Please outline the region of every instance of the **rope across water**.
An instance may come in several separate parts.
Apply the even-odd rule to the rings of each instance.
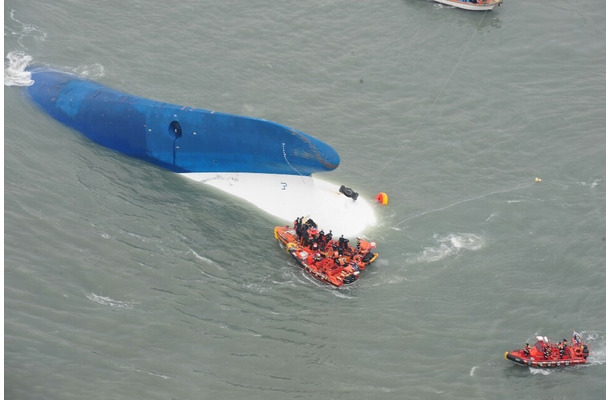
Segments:
[[[469,48],[487,12],[486,10],[481,14],[483,14],[465,47],[462,51],[458,59],[439,92],[428,109],[424,117],[417,126],[411,137],[412,138],[416,136],[422,126],[427,120],[433,108],[445,90],[448,84],[465,54]],[[403,150],[408,138],[402,139],[403,145],[398,147],[397,151],[394,156],[390,158],[382,168],[378,172],[375,178],[376,180],[381,174],[399,155],[403,154]]]

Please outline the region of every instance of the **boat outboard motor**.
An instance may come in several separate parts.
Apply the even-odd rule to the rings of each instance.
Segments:
[[[358,198],[359,194],[352,189],[344,186],[345,185],[341,185],[339,191],[346,196],[355,200]]]

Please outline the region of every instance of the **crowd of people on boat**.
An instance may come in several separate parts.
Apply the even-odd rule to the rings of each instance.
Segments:
[[[318,230],[317,224],[310,218],[303,222],[304,217],[299,217],[294,222],[294,228],[301,245],[315,251],[315,250],[324,251],[336,251],[340,255],[349,252],[349,239],[344,238],[343,234],[337,241],[333,241],[332,229],[327,234],[322,230]]]
[[[569,346],[567,339],[564,339],[556,344],[549,343],[545,336],[544,340],[539,340],[538,343],[541,347],[544,359],[548,359],[551,358],[552,350],[557,349],[558,350],[559,358],[562,359],[566,356],[566,351]],[[588,347],[583,345],[579,334],[575,333],[572,341],[573,345],[580,349],[580,353],[582,353],[584,358],[586,359],[588,355]],[[524,347],[523,352],[526,357],[530,357],[532,348],[529,343],[526,343]]]
[[[468,2],[474,4],[489,4],[497,2],[497,0],[457,0],[463,2]]]
[[[304,217],[299,217],[294,222],[293,228],[296,233],[297,239],[301,246],[310,250],[315,261],[319,261],[322,257],[333,258],[338,265],[345,265],[349,263],[355,263],[357,267],[363,268],[365,264],[369,262],[374,255],[371,253],[372,247],[370,243],[359,238],[355,249],[349,245],[349,239],[343,237],[343,235],[337,240],[333,240],[332,229],[327,234],[322,230],[318,230],[317,224],[310,218],[303,222]]]

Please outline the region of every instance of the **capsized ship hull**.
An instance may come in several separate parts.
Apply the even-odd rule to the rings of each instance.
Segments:
[[[66,73],[45,69],[33,69],[30,78],[35,82],[26,89],[30,97],[37,105],[57,120],[81,132],[95,142],[128,155],[148,160],[175,172],[236,172],[281,174],[309,176],[313,173],[334,170],[339,164],[339,156],[333,148],[320,140],[291,128],[269,121],[160,102],[120,92],[94,82]]]
[[[377,222],[372,204],[361,198],[356,201],[339,193],[340,186],[311,176],[315,173],[330,171],[339,166],[339,156],[335,150],[323,141],[289,127],[265,120],[160,102],[124,93],[74,75],[49,69],[33,69],[29,72],[34,83],[26,89],[32,101],[55,119],[79,131],[93,141],[122,153],[154,163],[194,181],[211,186],[247,201],[264,211],[286,222],[292,221],[295,215],[307,215],[348,236],[357,235]]]
[[[184,173],[183,176],[191,180],[208,185],[245,200],[262,210],[278,218],[286,223],[292,223],[296,215],[306,216],[331,229],[335,232],[340,232],[347,237],[355,237],[377,223],[377,217],[373,205],[362,195],[356,201],[339,192],[340,185],[326,181],[315,176],[305,176],[274,174],[229,173]]]

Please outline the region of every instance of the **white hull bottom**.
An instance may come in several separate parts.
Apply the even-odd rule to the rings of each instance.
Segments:
[[[449,0],[433,0],[433,1],[450,6],[463,9],[477,11],[481,11],[492,10],[496,5],[500,5],[497,2],[488,4],[478,4],[466,2],[457,1]]]
[[[312,218],[320,228],[327,232],[332,229],[334,236],[342,235],[352,238],[362,234],[366,229],[377,224],[377,219],[374,207],[369,200],[360,195],[356,201],[339,192],[340,185],[328,182],[309,176],[303,176],[272,174],[244,173],[182,173],[182,175],[192,180],[209,185],[247,201],[264,211],[280,219],[286,224],[292,225],[293,221],[298,217]]]

